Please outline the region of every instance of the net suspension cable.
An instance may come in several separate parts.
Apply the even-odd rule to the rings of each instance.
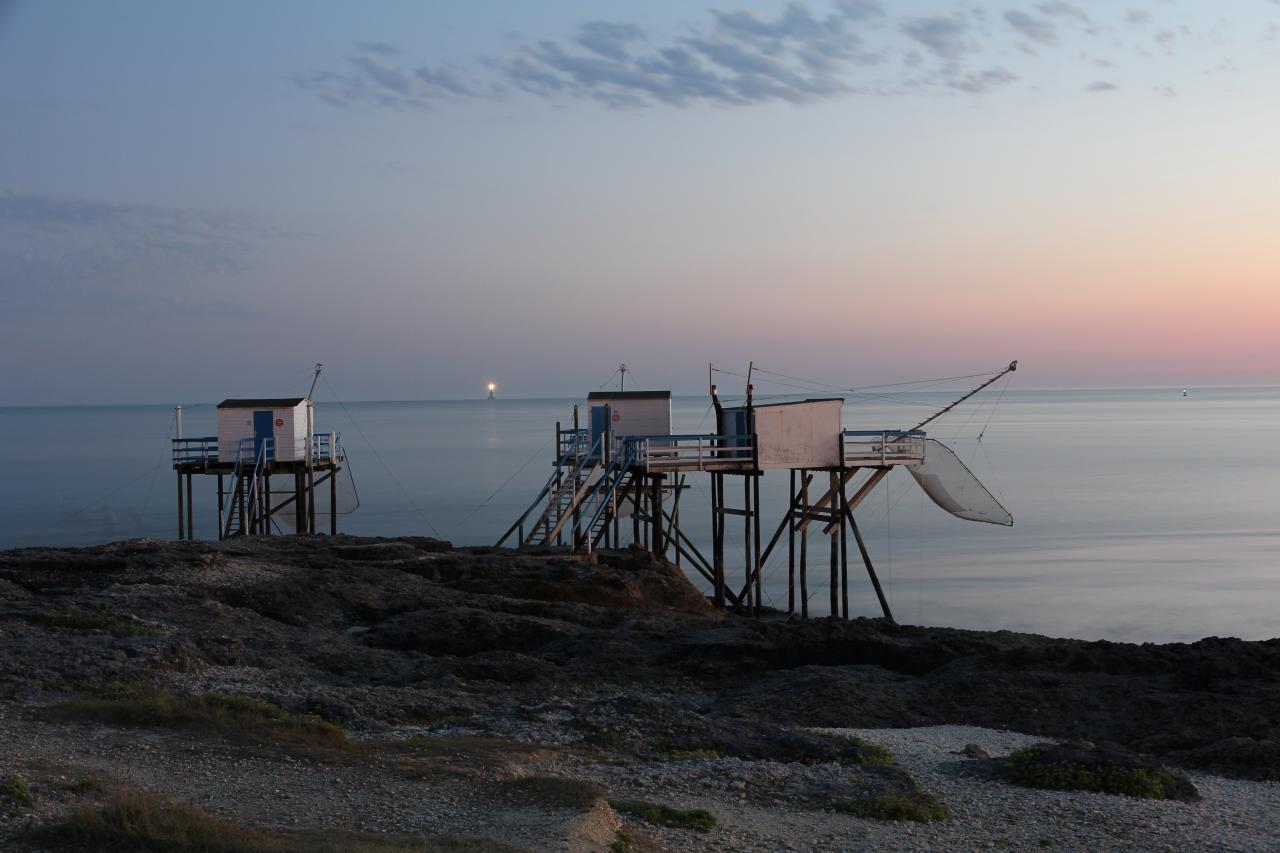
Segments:
[[[359,425],[340,398],[327,376],[321,375],[320,377],[349,421],[365,443],[390,479],[394,482],[410,505],[439,539],[444,538],[421,507],[413,498],[403,484],[387,464],[375,446],[367,437]]]

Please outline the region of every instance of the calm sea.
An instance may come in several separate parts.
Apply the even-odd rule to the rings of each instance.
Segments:
[[[1280,634],[1280,388],[1221,388],[1180,390],[1014,391],[958,410],[933,426],[929,434],[950,444],[1016,517],[1012,529],[958,521],[930,503],[907,473],[896,470],[859,510],[859,521],[899,622],[1022,630],[1064,636],[1135,641],[1186,640],[1212,635],[1261,639]],[[460,544],[492,543],[527,505],[549,474],[554,423],[571,421],[573,400],[339,403],[317,402],[317,429],[341,432],[355,484],[343,483],[343,504],[359,502],[358,511],[339,519],[343,531],[374,535],[437,534]],[[162,406],[0,408],[0,547],[89,544],[134,537],[169,537],[176,532],[176,479],[168,463],[174,411]],[[911,405],[851,401],[844,409],[850,429],[900,428],[916,422],[948,397],[916,394]],[[709,543],[708,481],[695,475],[681,507],[682,522],[696,542]],[[677,432],[711,432],[707,398],[676,399]],[[767,535],[780,519],[788,485],[786,472],[774,472],[763,480]],[[198,535],[214,537],[216,510],[212,478],[197,481]],[[766,600],[786,606],[786,553],[782,548],[766,568]],[[879,612],[853,550],[850,609],[873,616]],[[186,406],[183,431],[189,436],[214,433],[214,408]],[[828,599],[821,566],[811,573],[811,613],[822,614]],[[741,554],[730,554],[730,572],[740,577]]]

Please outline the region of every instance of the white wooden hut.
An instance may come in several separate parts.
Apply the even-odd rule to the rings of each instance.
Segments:
[[[757,443],[757,460],[760,469],[813,469],[836,468],[841,466],[842,398],[828,398],[769,404],[756,404],[750,409],[754,414],[754,428],[748,421],[748,407],[728,407],[722,410],[721,435],[749,437],[754,432]]]
[[[243,443],[249,454],[247,440],[253,440],[252,455],[256,459],[264,439],[272,439],[272,461],[281,462],[304,461],[306,457],[308,424],[308,399],[301,397],[285,398],[227,399],[217,406],[217,428],[219,457],[222,462],[234,462]]]
[[[672,396],[670,391],[596,391],[587,395],[591,414],[590,431],[593,440],[606,428],[605,417],[609,418],[608,428],[615,437],[638,436],[663,436],[672,434]]]

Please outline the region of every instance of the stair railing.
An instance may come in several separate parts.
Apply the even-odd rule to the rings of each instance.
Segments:
[[[618,486],[629,471],[634,461],[636,450],[633,441],[623,441],[619,445],[611,462],[606,468],[602,477],[582,500],[581,504],[589,507],[579,518],[573,529],[575,540],[580,528],[585,530],[585,539],[589,551],[593,549],[597,525],[605,518],[605,511],[611,505],[613,496]]]
[[[598,437],[588,453],[582,454],[576,442],[571,444],[556,461],[553,472],[535,498],[528,507],[496,543],[495,547],[501,547],[513,533],[518,533],[517,541],[522,547],[525,543],[524,525],[528,517],[534,510],[539,508],[555,487],[557,476],[563,476],[563,469],[571,464],[575,464],[570,476],[564,478],[561,483],[561,489],[567,483],[573,483],[577,481],[587,461],[599,455],[602,438]]]

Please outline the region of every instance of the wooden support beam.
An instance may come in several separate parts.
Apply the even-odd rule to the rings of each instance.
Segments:
[[[797,529],[800,534],[800,564],[799,568],[800,582],[802,619],[808,620],[808,612],[807,559],[807,542],[808,532],[807,527],[798,526]],[[807,513],[809,508],[808,501],[808,492],[811,476],[803,476],[801,486],[801,511]]]
[[[752,574],[755,580],[755,615],[759,617],[762,607],[762,584],[763,564],[760,558],[760,484],[761,474],[757,473],[752,477],[753,503],[754,511],[752,529],[753,540],[752,545]]]
[[[724,515],[722,511],[724,503],[723,474],[715,473],[712,476],[712,493],[713,515],[712,519],[713,537],[714,595],[715,606],[723,610],[726,605],[726,595],[724,553]]]
[[[890,467],[876,468],[874,472],[863,484],[848,502],[849,512],[853,512],[870,493],[889,473]],[[828,532],[833,527],[842,520],[838,519],[829,523],[824,532]]]
[[[248,518],[243,516],[248,511],[248,507],[244,505],[244,475],[239,473],[236,477],[236,506],[241,517],[241,528],[238,533],[245,536],[248,532]]]
[[[830,615],[834,617],[839,616],[838,596],[839,544],[838,540],[840,529],[833,527],[826,531],[830,538],[829,594],[830,604]],[[836,495],[837,490],[842,487],[841,476],[833,471],[830,475],[828,494]]]
[[[271,513],[274,515],[290,504],[294,504],[298,497],[296,493],[286,498],[279,503],[274,505],[271,509]],[[327,480],[333,477],[335,472],[332,471],[322,475],[316,481],[316,485],[321,485]]]
[[[752,565],[751,533],[753,513],[752,512],[750,480],[745,475],[742,479],[744,488],[744,507],[747,511],[743,513],[744,525],[743,531],[744,553],[744,575],[747,581],[740,597],[750,606],[751,600],[751,589],[753,576]]]
[[[183,474],[179,471],[177,474],[177,498],[178,520],[178,540],[185,540],[185,520],[184,501]]]
[[[864,541],[851,510],[847,510],[847,521],[854,534],[856,542],[885,617],[891,622],[895,622],[889,604],[880,584]]]
[[[664,535],[663,524],[664,517],[662,505],[662,494],[664,475],[660,474],[653,475],[652,498],[656,523],[651,524],[652,530],[652,551],[661,558],[665,558],[667,548]]]
[[[336,476],[338,469],[335,467],[328,477],[330,488],[330,536],[336,536],[338,532],[337,493],[336,484],[337,480]]]
[[[779,524],[768,545],[764,550],[761,559],[762,564],[767,562],[775,546],[780,539],[783,532],[788,526],[788,522],[800,509],[800,497],[793,484],[791,502],[788,508],[788,513]],[[801,475],[806,486],[814,477],[811,473],[802,470]],[[806,518],[810,515],[806,510]]]
[[[821,510],[827,507],[831,502],[835,496],[835,492],[829,489],[818,501],[808,506],[808,510]],[[845,483],[849,482],[861,469],[857,467],[846,469],[842,479]],[[801,525],[801,529],[807,530],[809,524],[809,520],[804,520]]]
[[[791,504],[788,509],[784,520],[788,529],[788,614],[794,614],[795,608],[795,524],[794,507],[796,491],[796,469],[790,469],[790,476],[789,493],[792,497]]]
[[[838,534],[840,538],[840,564],[842,611],[842,617],[847,620],[849,616],[848,571],[847,537],[845,533],[845,527],[842,522],[838,527]],[[841,511],[846,512],[848,502],[847,493],[842,481],[840,487],[839,502]]]
[[[306,516],[307,524],[306,532],[313,535],[316,531],[316,520],[315,489],[316,483],[315,478],[314,467],[309,463],[306,474],[307,496],[307,514]]]
[[[295,512],[295,534],[302,534],[306,532],[306,510],[305,480],[303,473],[295,473],[295,492],[294,496]]]
[[[190,472],[186,476],[186,517],[187,537],[190,541],[195,539],[194,532],[193,476]]]
[[[217,485],[217,521],[218,519],[217,531],[218,539],[221,540],[225,537],[223,529],[225,523],[224,518],[224,476],[220,473],[216,475]]]

